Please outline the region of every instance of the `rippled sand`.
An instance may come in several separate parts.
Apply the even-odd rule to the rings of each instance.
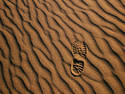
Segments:
[[[125,0],[0,0],[0,94],[124,94],[125,92],[125,28]],[[84,67],[84,73],[80,76],[76,77],[71,74],[71,66],[73,63],[73,57],[71,44],[75,41],[85,41],[87,45],[87,55],[85,60]]]

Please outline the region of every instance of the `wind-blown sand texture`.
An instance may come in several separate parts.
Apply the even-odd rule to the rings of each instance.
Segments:
[[[125,0],[0,0],[0,94],[125,94]],[[85,41],[87,45],[87,49],[86,62],[84,65],[84,72],[80,77],[76,77],[71,74],[71,65],[73,61],[72,48],[71,43],[75,41]]]

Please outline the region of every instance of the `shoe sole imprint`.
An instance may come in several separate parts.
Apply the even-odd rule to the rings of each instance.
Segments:
[[[78,41],[74,41],[72,44],[72,48],[73,60],[73,64],[71,64],[71,71],[72,75],[77,76],[79,76],[83,73],[84,69],[84,65],[87,52],[87,46],[85,42],[83,41],[84,42]]]

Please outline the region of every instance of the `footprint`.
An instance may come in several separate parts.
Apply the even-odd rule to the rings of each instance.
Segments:
[[[71,66],[71,71],[72,75],[77,76],[79,76],[83,73],[84,69],[84,63],[86,63],[85,59],[86,57],[87,51],[87,47],[85,42],[77,41],[76,41],[72,43],[72,48],[73,60]]]

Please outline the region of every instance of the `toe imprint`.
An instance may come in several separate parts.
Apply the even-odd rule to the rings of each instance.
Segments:
[[[72,49],[73,49],[72,53],[74,54],[78,54],[83,57],[86,57],[87,51],[87,46],[85,42],[77,41],[76,41],[72,43]]]

